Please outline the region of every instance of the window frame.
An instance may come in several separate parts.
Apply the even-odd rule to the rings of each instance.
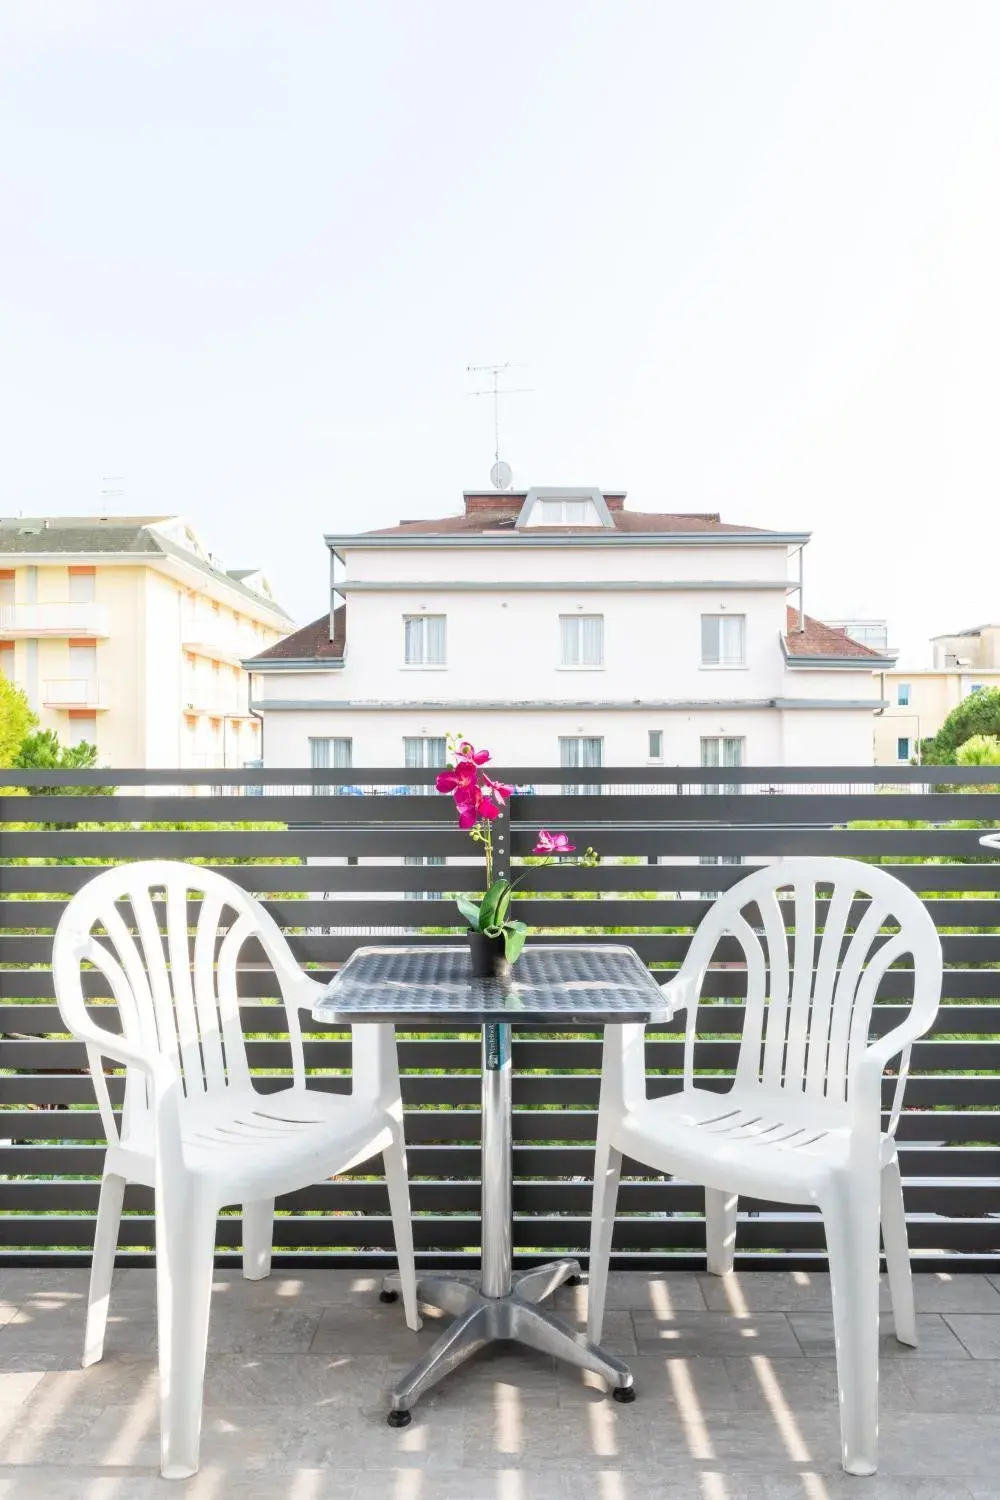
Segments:
[[[443,613],[419,613],[403,614],[402,651],[402,670],[447,670],[447,615]],[[427,659],[427,652],[429,648],[429,632],[427,627],[431,621],[441,622],[441,658],[438,662]],[[422,647],[422,659],[418,661],[408,660],[408,647],[411,633],[410,627],[417,624],[422,627],[419,633]]]
[[[896,753],[896,759],[898,764],[905,764],[909,763],[912,754],[911,747],[911,736],[897,736]],[[906,747],[904,753],[899,753],[902,746]]]
[[[896,707],[909,707],[911,702],[911,695],[912,685],[908,682],[897,682],[896,701]]]
[[[664,735],[661,729],[647,730],[647,758],[651,763],[658,764],[662,763],[664,759]],[[654,750],[654,742],[656,747]]]
[[[601,671],[605,669],[605,617],[603,613],[581,613],[559,615],[560,651],[559,670],[578,671]],[[574,623],[579,625],[599,623],[599,661],[569,661],[565,659],[567,654],[567,624]],[[582,628],[575,632],[577,654],[582,657],[585,633]]]
[[[582,735],[558,736],[560,767],[585,770],[589,767],[604,768],[604,736]],[[585,744],[598,746],[598,760],[589,762],[575,761],[569,758],[566,749],[569,745],[576,745],[578,749]],[[563,790],[569,794],[599,796],[603,790],[603,783],[563,783]]]
[[[701,668],[707,670],[745,670],[747,666],[747,617],[745,613],[706,612],[700,615],[700,638]],[[719,659],[714,661],[706,658],[706,626],[708,622],[723,622],[738,623],[740,655],[738,660],[723,659],[724,653],[722,623],[719,627],[717,648]]]

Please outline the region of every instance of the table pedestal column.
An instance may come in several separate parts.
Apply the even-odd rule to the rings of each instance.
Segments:
[[[446,1275],[420,1276],[417,1285],[419,1301],[453,1315],[454,1319],[419,1362],[396,1383],[391,1394],[390,1426],[403,1426],[410,1421],[409,1408],[431,1387],[482,1347],[501,1340],[512,1340],[603,1376],[618,1401],[635,1399],[631,1373],[624,1362],[591,1343],[565,1320],[538,1305],[561,1285],[580,1278],[580,1263],[569,1258],[512,1275],[512,1167],[511,1026],[506,1023],[486,1023],[482,1029],[482,1258],[479,1282]],[[398,1276],[389,1276],[383,1283],[383,1300],[394,1300],[399,1286]]]

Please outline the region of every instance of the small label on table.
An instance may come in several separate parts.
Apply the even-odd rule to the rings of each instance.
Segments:
[[[510,1058],[510,1033],[509,1026],[503,1023],[487,1023],[484,1028],[485,1046],[485,1066],[488,1071],[498,1071]]]

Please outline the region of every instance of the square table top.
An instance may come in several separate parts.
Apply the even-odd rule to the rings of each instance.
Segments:
[[[631,947],[613,944],[528,943],[507,980],[475,979],[470,976],[470,955],[465,945],[388,945],[357,948],[312,1009],[315,1021],[331,1026],[367,1021],[417,1025],[430,1029],[507,1021],[522,1027],[562,1029],[595,1026],[608,1022],[661,1022],[670,1018],[660,985]]]

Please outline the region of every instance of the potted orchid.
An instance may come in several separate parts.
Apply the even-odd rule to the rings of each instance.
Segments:
[[[437,790],[453,797],[460,827],[483,847],[486,891],[478,901],[459,895],[456,905],[467,923],[473,978],[505,977],[523,949],[528,931],[526,924],[510,915],[513,891],[528,872],[512,878],[494,878],[493,824],[516,789],[491,777],[483,768],[492,760],[489,751],[477,749],[465,739],[449,735],[449,766],[436,777]],[[576,852],[567,834],[541,829],[533,853],[547,864]],[[597,853],[589,847],[573,864],[590,867],[600,862]]]

